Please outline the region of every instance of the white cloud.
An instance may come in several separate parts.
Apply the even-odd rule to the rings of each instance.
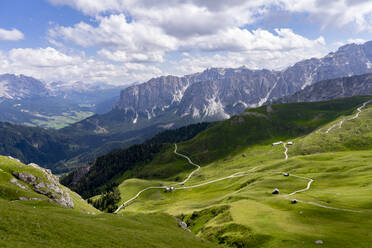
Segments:
[[[22,40],[24,37],[23,33],[20,31],[16,29],[8,30],[0,28],[0,40],[4,40],[13,41]]]
[[[349,39],[346,41],[341,41],[335,42],[332,44],[336,49],[347,44],[352,44],[352,43],[360,45],[358,44],[363,44],[368,41],[367,40],[359,38],[355,38],[353,39]]]
[[[131,52],[129,53],[125,51],[120,50],[112,51],[106,49],[102,49],[98,51],[98,54],[102,57],[109,60],[117,62],[133,62],[137,63],[158,62],[163,62],[164,51],[150,51],[145,53],[139,52]]]
[[[99,54],[104,57],[114,61],[135,62],[161,62],[166,51],[177,49],[177,39],[166,34],[158,27],[137,22],[128,23],[123,14],[119,14],[98,18],[100,22],[97,28],[86,23],[82,22],[72,27],[63,27],[59,26],[49,31],[49,36],[53,39],[61,39],[66,41],[70,41],[83,47],[92,47],[101,48]]]
[[[253,21],[249,18],[253,12],[246,8],[251,7],[257,7],[263,4],[259,1],[253,1],[240,6],[235,2],[230,9],[223,9],[223,1],[217,1],[215,6],[210,2],[206,1],[206,6],[202,5],[198,6],[192,5],[190,1],[180,4],[162,5],[162,1],[157,2],[158,9],[152,1],[141,1],[133,11],[136,18],[129,23],[124,14],[112,14],[108,16],[96,18],[99,24],[95,26],[82,22],[70,27],[64,27],[58,26],[50,30],[49,34],[53,42],[72,42],[83,47],[93,47],[98,49],[98,55],[102,58],[117,62],[148,63],[162,63],[166,54],[171,51],[182,52],[198,49],[203,51],[228,52],[269,51],[279,53],[288,54],[288,50],[304,51],[306,48],[312,51],[314,56],[318,56],[320,52],[324,55],[325,45],[324,38],[320,37],[315,40],[310,40],[293,32],[289,29],[276,29],[274,33],[261,29],[250,31],[237,26]],[[288,58],[279,66],[287,65],[294,59]],[[143,2],[147,3],[147,8],[140,7]],[[306,52],[301,52],[296,58],[301,57]]]
[[[55,4],[62,4],[70,6],[81,11],[86,14],[96,17],[103,13],[124,13],[136,22],[139,22],[148,25],[161,28],[165,33],[175,37],[181,38],[198,35],[210,34],[228,27],[234,27],[254,23],[256,16],[265,12],[265,9],[271,6],[272,2],[276,2],[276,0],[249,0],[251,1],[237,0],[226,1],[218,0],[176,0],[172,1],[164,0],[111,0],[107,1],[95,0],[48,0]]]
[[[122,65],[111,64],[91,57],[87,57],[82,54],[76,55],[65,54],[51,47],[46,48],[32,49],[13,49],[8,52],[0,52],[0,73],[9,73],[29,75],[47,82],[58,81],[73,82],[77,81],[90,82],[105,82],[113,84],[122,85],[130,84],[136,81],[143,81],[155,76],[161,75],[163,72],[154,66],[146,66],[134,63],[129,63]]]
[[[240,67],[243,65],[250,69],[264,69],[281,70],[301,60],[313,57],[320,57],[325,56],[328,50],[315,42],[310,48],[302,47],[285,50],[271,50],[267,49],[257,50],[254,49],[250,50],[239,51],[223,53],[214,53],[208,56],[203,54],[189,55],[184,57],[180,60],[173,63],[169,69],[177,75],[181,75],[199,72],[207,68],[212,67],[235,68]]]
[[[341,28],[348,26],[354,27],[353,32],[372,31],[372,5],[370,0],[330,0],[325,1],[315,0],[305,0],[301,1],[295,0],[279,0],[283,9],[292,12],[308,13],[310,14],[319,21],[323,23],[323,26],[335,26]]]
[[[251,69],[268,69],[281,70],[301,60],[313,57],[320,57],[326,55],[328,51],[324,38],[320,37],[314,40],[311,40],[294,33],[291,29],[277,29],[272,33],[266,30],[258,29],[251,32],[237,28],[233,28],[218,33],[214,35],[197,37],[188,42],[184,43],[184,49],[188,49],[189,52],[185,52],[183,58],[179,61],[173,63],[172,70],[179,75],[201,71],[208,67],[239,67],[244,65]]]
[[[209,51],[229,51],[233,52],[246,51],[281,51],[285,52],[289,50],[304,49],[312,49],[316,48],[316,51],[320,49],[324,49],[325,41],[322,36],[315,40],[310,40],[304,37],[294,33],[291,29],[275,29],[275,33],[272,33],[266,30],[258,29],[251,32],[248,30],[237,28],[232,28],[217,33],[210,36],[202,36],[194,38],[184,44],[184,46],[189,47],[189,49],[198,48]]]
[[[355,31],[368,30],[372,31],[372,6],[368,1],[358,0],[332,0],[328,1],[312,0],[297,1],[293,0],[177,0],[171,1],[165,0],[49,0],[52,4],[68,5],[94,18],[95,24],[81,22],[71,26],[55,26],[49,30],[48,37],[52,45],[60,48],[67,47],[71,44],[97,51],[97,57],[89,57],[79,54],[64,54],[59,51],[50,49],[13,50],[6,54],[7,59],[0,64],[4,67],[6,63],[14,65],[21,61],[19,67],[30,72],[35,69],[42,78],[43,76],[38,68],[54,67],[57,74],[47,72],[45,78],[52,78],[56,75],[72,80],[104,80],[117,82],[124,80],[141,81],[162,73],[158,68],[163,68],[163,73],[176,74],[186,74],[203,70],[208,67],[237,67],[244,65],[253,69],[265,68],[272,69],[282,69],[300,60],[312,57],[320,57],[328,52],[327,45],[323,37],[311,39],[298,34],[288,28],[280,28],[270,31],[260,28],[251,31],[243,27],[254,23],[274,9],[288,13],[299,13],[309,15],[310,22],[315,20],[325,26],[340,27],[353,26]],[[361,43],[361,39],[347,41]],[[39,58],[32,61],[32,55]]]
[[[59,67],[73,65],[81,62],[81,58],[74,56],[69,56],[60,52],[53,48],[49,47],[45,48],[34,49],[28,48],[22,49],[24,48],[13,49],[9,51],[8,55],[13,64],[16,65],[19,63],[29,66],[34,67]]]
[[[279,8],[285,11],[310,14],[324,25],[337,26],[341,28],[348,25],[354,26],[357,31],[367,30],[372,31],[372,6],[370,0],[329,0],[325,1],[317,0],[252,0],[248,1],[244,0],[176,0],[172,1],[166,0],[108,0],[104,1],[98,0],[49,0],[50,3],[68,5],[81,11],[86,14],[94,16],[104,13],[116,13],[121,12],[128,13],[136,19],[146,19],[162,27],[170,34],[177,35],[198,34],[212,30],[217,30],[232,25],[239,26],[254,22],[261,14],[274,8]],[[210,29],[206,29],[209,25]]]
[[[362,44],[368,41],[360,38],[355,38],[357,39],[348,39],[347,42],[348,44],[353,43],[358,44]]]

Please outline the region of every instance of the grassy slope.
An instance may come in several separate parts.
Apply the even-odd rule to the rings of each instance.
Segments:
[[[48,181],[46,177],[43,172],[30,166],[25,165],[17,161],[4,156],[0,156],[0,198],[12,201],[16,200],[20,197],[34,198],[38,198],[43,199],[42,204],[48,204],[48,199],[47,197],[37,193],[30,189],[26,190],[22,189],[9,181],[15,177],[10,173],[14,172],[26,172],[31,174],[37,177],[42,179],[46,183]],[[86,212],[95,213],[100,213],[90,205],[78,195],[67,188],[63,188],[68,191],[73,201],[75,206],[75,210]],[[19,180],[17,181],[27,187],[29,186]],[[35,204],[39,204],[38,202],[34,202]]]
[[[224,243],[234,247],[314,247],[315,240],[324,240],[324,247],[370,247],[372,236],[369,231],[372,227],[372,200],[370,196],[372,192],[372,157],[370,152],[372,129],[370,122],[372,115],[372,105],[361,114],[359,119],[344,123],[343,127],[326,135],[322,132],[334,123],[355,112],[351,111],[367,99],[354,98],[352,106],[348,103],[338,116],[334,105],[322,106],[335,111],[332,116],[322,114],[321,109],[317,109],[306,118],[299,120],[300,124],[306,123],[310,130],[318,129],[308,135],[295,139],[295,145],[289,148],[290,160],[284,161],[283,146],[271,147],[268,143],[274,140],[285,139],[294,135],[273,135],[265,140],[266,144],[250,145],[246,140],[244,129],[237,131],[227,129],[217,126],[206,131],[194,139],[179,146],[182,153],[200,152],[193,155],[193,159],[203,161],[213,161],[204,163],[202,168],[186,185],[193,185],[257,167],[256,172],[244,177],[231,179],[197,188],[165,193],[161,190],[146,191],[139,199],[122,211],[133,212],[163,212],[178,216],[183,215],[197,235],[218,243]],[[308,182],[304,179],[267,173],[271,171],[286,171],[290,173],[315,179],[310,191],[300,193],[292,197],[305,201],[310,201],[332,207],[367,211],[363,213],[354,213],[322,208],[302,203],[292,205],[288,199],[270,194],[274,188],[280,188],[281,195],[305,188]],[[169,182],[132,179],[124,182],[120,187],[124,201],[131,197],[133,193],[150,185],[169,184]],[[186,161],[173,155],[169,152],[156,159],[148,169],[154,168],[168,167],[172,165],[185,167]],[[291,112],[285,121],[292,115],[306,116],[305,112],[300,112],[291,105]],[[224,158],[217,153],[206,156],[210,151],[217,151],[223,154]],[[233,149],[226,151],[222,149],[230,145]],[[184,177],[186,173],[179,173],[177,177]],[[226,210],[220,212],[213,208],[222,208]],[[338,117],[334,122],[321,126],[328,121],[332,121]],[[317,117],[314,121],[312,117],[314,113]],[[242,152],[248,156],[243,158]],[[216,133],[221,138],[215,138]],[[279,107],[286,105],[273,105]],[[262,108],[261,113],[266,110]]]
[[[163,214],[153,214],[149,215],[139,214],[127,214],[123,216],[111,215],[107,214],[91,215],[83,214],[76,211],[59,208],[54,208],[42,206],[31,207],[23,204],[8,202],[0,199],[0,247],[101,247],[214,247],[210,242],[202,241],[191,234],[177,227],[176,221],[173,217]]]
[[[175,218],[165,214],[125,214],[125,216],[103,214],[98,211],[88,204],[75,193],[69,192],[74,202],[75,209],[68,209],[49,203],[48,198],[30,190],[24,190],[9,182],[13,177],[10,172],[16,171],[30,173],[42,179],[47,180],[41,171],[6,157],[0,157],[0,247],[118,247],[213,247],[213,244],[199,239],[178,227]],[[16,201],[21,196],[38,198],[42,201]]]
[[[356,97],[322,102],[312,103],[274,104],[269,108],[265,106],[255,109],[251,109],[239,116],[235,116],[228,120],[223,121],[203,132],[193,139],[179,144],[179,150],[188,155],[195,161],[203,165],[220,160],[224,160],[234,155],[243,153],[244,149],[250,146],[265,145],[275,141],[299,137],[310,133],[316,129],[326,124],[335,120],[341,116],[352,114],[354,110],[371,97]],[[178,180],[186,175],[185,169],[192,169],[193,167],[177,159],[173,154],[174,147],[172,146],[165,152],[160,154],[150,163],[142,169],[138,175],[142,178],[164,178],[170,180]]]

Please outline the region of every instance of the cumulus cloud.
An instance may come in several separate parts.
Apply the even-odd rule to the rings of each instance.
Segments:
[[[330,0],[326,1],[316,0],[252,0],[248,1],[244,0],[176,0],[172,1],[162,0],[109,0],[105,1],[97,0],[48,0],[54,4],[68,5],[81,11],[86,14],[95,16],[104,13],[113,13],[123,12],[128,13],[136,19],[142,18],[146,18],[163,26],[169,32],[174,34],[177,33],[184,35],[195,30],[196,33],[206,31],[203,27],[203,23],[210,26],[212,29],[233,24],[238,26],[253,22],[262,13],[273,8],[279,8],[285,11],[291,12],[308,13],[312,15],[325,26],[329,25],[342,27],[346,25],[351,25],[356,27],[359,31],[364,30],[372,31],[372,6],[369,0]],[[199,19],[201,25],[194,26]],[[215,19],[215,23],[210,21]],[[178,25],[180,29],[176,28]]]
[[[69,56],[60,52],[53,48],[49,47],[45,48],[34,49],[28,48],[23,49],[23,48],[14,49],[10,50],[8,54],[11,61],[15,64],[20,63],[24,65],[35,67],[59,67],[71,65],[81,62],[79,57],[73,56]]]
[[[0,28],[0,40],[4,40],[13,41],[22,40],[24,38],[24,34],[20,31],[16,29],[8,30]]]
[[[122,85],[130,84],[137,81],[142,81],[162,74],[161,70],[154,66],[144,66],[140,64],[133,63],[129,63],[122,65],[113,64],[91,57],[87,57],[83,54],[73,55],[65,54],[51,47],[46,48],[32,49],[28,48],[24,49],[13,49],[7,52],[0,52],[0,73],[8,73],[23,74],[35,77],[43,80],[47,82],[58,81],[73,82],[77,81],[92,82],[105,82],[113,84]]]
[[[163,63],[165,55],[169,52],[185,52],[195,50],[199,50],[203,52],[241,52],[242,54],[262,52],[280,53],[288,55],[288,51],[292,51],[296,58],[303,58],[311,52],[314,56],[318,56],[325,53],[325,41],[323,37],[313,40],[308,39],[295,33],[289,28],[275,29],[274,33],[261,29],[251,31],[237,27],[232,24],[226,26],[222,29],[205,31],[201,29],[198,35],[185,32],[189,35],[171,34],[161,26],[162,21],[154,15],[152,23],[141,20],[129,22],[124,14],[112,14],[105,17],[98,17],[99,22],[98,26],[93,26],[89,24],[82,22],[70,27],[64,27],[58,26],[48,32],[53,42],[70,42],[85,47],[94,47],[98,49],[97,54],[102,58],[116,62],[131,63]],[[295,59],[282,57],[284,60],[280,62],[280,67],[287,66]],[[176,16],[182,16],[180,12]],[[307,48],[310,52],[305,52]],[[257,66],[258,62],[253,63]],[[154,21],[157,18],[159,22]]]
[[[329,1],[311,0],[298,1],[296,0],[279,0],[283,8],[284,9],[291,12],[297,12],[308,13],[323,23],[323,26],[329,26],[327,25],[336,26],[342,28],[346,26],[351,26],[355,28],[354,31],[360,32],[365,30],[372,31],[372,6],[370,0],[333,0]]]
[[[124,14],[119,14],[99,18],[100,24],[96,27],[83,22],[77,24],[72,27],[66,27],[58,26],[48,32],[52,40],[57,39],[61,39],[66,41],[70,41],[83,47],[92,47],[101,48],[99,54],[104,57],[115,61],[132,62],[161,62],[165,52],[176,49],[178,42],[176,38],[167,35],[158,27],[136,22],[128,23]]]
[[[299,13],[309,15],[312,20],[316,20],[324,26],[342,27],[349,26],[355,27],[355,31],[368,30],[372,31],[372,5],[362,0],[333,0],[329,1],[311,0],[298,1],[294,0],[177,0],[171,1],[165,0],[47,0],[55,5],[67,5],[80,11],[94,19],[94,23],[81,22],[71,26],[53,26],[48,33],[50,44],[60,48],[71,45],[79,46],[83,49],[89,48],[98,54],[93,58],[81,54],[69,55],[51,48],[24,50],[13,50],[8,52],[0,65],[4,67],[6,63],[19,66],[17,61],[21,61],[19,68],[40,71],[34,68],[45,68],[54,67],[57,75],[77,80],[105,80],[118,82],[122,80],[140,81],[162,73],[177,74],[186,74],[200,71],[208,67],[237,67],[244,65],[253,69],[282,69],[300,60],[312,57],[320,57],[328,52],[327,45],[323,37],[312,39],[303,36],[288,28],[278,28],[270,31],[262,28],[247,29],[273,10],[288,13]],[[33,54],[37,57],[45,56],[45,60],[39,59],[31,60]],[[47,73],[48,77],[53,77],[52,73]],[[363,40],[352,40],[359,43]]]
[[[300,35],[296,34],[290,29],[275,29],[275,33],[272,33],[266,30],[258,29],[251,32],[249,30],[237,28],[232,28],[217,33],[210,36],[201,36],[190,40],[185,46],[191,48],[198,48],[209,51],[230,51],[234,52],[257,51],[259,52],[264,51],[284,51],[302,49],[315,49],[315,51],[319,51],[319,49],[324,49],[325,41],[323,37],[313,40],[308,39]]]
[[[367,42],[367,40],[360,38],[352,38],[354,39],[350,38],[352,39],[347,39],[346,41],[342,41],[334,42],[332,45],[336,48],[338,48],[347,44],[363,44],[366,42]]]
[[[206,55],[196,53],[196,54],[185,53],[183,58],[178,61],[175,61],[169,69],[178,75],[188,74],[202,71],[206,68],[217,67],[227,68],[225,67],[235,68],[245,66],[250,69],[264,69],[281,70],[301,60],[313,57],[322,57],[327,53],[327,49],[322,44],[322,38],[319,38],[319,41],[315,41],[308,47],[300,47],[284,50],[270,50],[270,48],[266,49],[256,49],[227,52],[214,53]]]
[[[358,44],[362,44],[366,42],[367,42],[367,40],[359,38],[355,38],[357,39],[348,39],[347,42],[349,44],[353,43]]]

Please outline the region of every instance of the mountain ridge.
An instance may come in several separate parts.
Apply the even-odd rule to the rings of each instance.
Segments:
[[[61,82],[45,83],[37,79],[23,75],[5,74],[0,74],[0,121],[6,121],[18,124],[25,124],[31,126],[36,126],[50,128],[61,128],[70,124],[86,118],[96,113],[102,114],[111,110],[113,105],[119,98],[119,91],[124,88],[120,86],[111,86],[103,83],[95,84],[89,84],[80,82],[72,85],[67,85]]]
[[[353,76],[334,79],[320,81],[312,85],[308,86],[292,95],[281,98],[268,103],[278,103],[301,102],[312,102],[347,97],[363,95],[372,95],[372,73],[366,74]]]
[[[372,40],[362,45],[350,44],[340,47],[336,52],[332,52],[320,59],[314,58],[301,61],[281,71],[263,70],[250,70],[245,67],[235,68],[211,68],[199,73],[190,74],[182,77],[170,76],[164,76],[151,79],[145,83],[132,86],[122,90],[120,100],[114,107],[124,111],[124,114],[128,116],[127,121],[136,124],[143,119],[153,119],[161,112],[165,112],[169,109],[173,109],[173,113],[179,117],[189,116],[200,121],[207,117],[216,120],[220,120],[241,112],[248,107],[257,107],[272,99],[278,99],[284,96],[292,94],[318,81],[346,76],[358,75],[372,72]]]

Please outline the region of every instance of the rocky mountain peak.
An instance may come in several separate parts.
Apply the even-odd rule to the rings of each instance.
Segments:
[[[246,108],[259,106],[270,100],[278,99],[284,96],[293,94],[298,91],[319,81],[347,76],[358,75],[372,72],[372,42],[368,42],[362,45],[352,44],[344,46],[322,58],[313,58],[301,61],[281,71],[261,70],[251,70],[245,67],[233,68],[208,68],[202,72],[188,75],[182,77],[170,76],[155,78],[145,83],[127,88],[122,91],[120,101],[116,104],[116,109],[124,110],[127,115],[126,121],[136,123],[142,120],[155,118],[164,113],[168,113],[180,117],[192,117],[195,121],[206,120],[220,120],[241,112]]]
[[[2,74],[0,77],[0,99],[19,99],[35,97],[44,96],[49,96],[53,93],[48,89],[44,83],[34,78],[22,75],[6,74]]]

